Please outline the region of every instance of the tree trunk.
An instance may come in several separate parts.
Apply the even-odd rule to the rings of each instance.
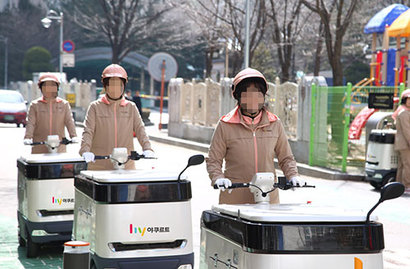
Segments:
[[[212,67],[213,69],[213,64],[212,62],[214,49],[213,48],[209,48],[206,50],[205,65],[205,78],[207,78],[211,77]]]
[[[319,28],[319,36],[316,44],[316,48],[314,64],[314,76],[319,76],[321,63],[321,55],[323,47],[323,24],[321,21]]]
[[[112,46],[112,63],[115,64],[119,64],[119,54],[120,52],[117,46],[113,45]]]

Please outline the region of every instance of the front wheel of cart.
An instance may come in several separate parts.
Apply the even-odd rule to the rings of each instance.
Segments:
[[[381,182],[371,181],[370,180],[370,184],[377,190],[380,190],[382,186],[382,183]]]
[[[34,258],[38,256],[39,248],[40,248],[39,244],[32,242],[31,236],[27,235],[27,242],[26,249],[27,253],[26,253],[28,258]]]
[[[383,177],[382,181],[381,185],[382,183],[382,187],[383,186],[391,182],[395,182],[396,180],[396,173],[391,173],[387,174],[387,175]]]
[[[18,229],[18,239],[19,245],[20,247],[24,247],[26,246],[26,242],[25,242],[24,238],[22,238],[21,234],[21,230],[19,226]]]

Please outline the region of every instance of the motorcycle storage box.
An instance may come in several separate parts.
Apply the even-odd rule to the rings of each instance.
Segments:
[[[383,268],[382,251],[384,247],[383,227],[381,223],[375,222],[373,217],[369,224],[365,222],[366,214],[361,211],[347,211],[332,207],[316,206],[308,204],[281,204],[277,205],[221,205],[215,206],[210,210],[203,212],[201,220],[201,249],[200,254],[201,264],[200,268],[270,268],[274,269],[283,268],[311,268],[320,269],[331,268],[335,269],[356,268],[376,269]]]
[[[75,187],[75,197],[76,201],[73,233],[75,240],[89,241],[93,264],[98,268],[179,268],[184,265],[193,265],[194,259],[192,239],[191,202],[191,183],[184,178],[178,181],[174,173],[162,172],[155,170],[114,170],[110,171],[82,171],[80,175],[76,176]]]
[[[74,201],[74,176],[82,170],[86,169],[86,164],[80,156],[68,153],[58,153],[56,154],[49,153],[45,154],[32,154],[22,157],[17,160],[18,174],[18,220],[20,229],[19,233],[25,240],[29,235],[34,243],[42,243],[54,241],[65,241],[71,239],[71,235],[73,219]]]

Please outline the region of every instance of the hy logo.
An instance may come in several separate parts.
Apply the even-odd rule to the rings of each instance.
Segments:
[[[63,203],[74,203],[74,198],[57,198],[53,196],[52,199],[52,204],[56,204],[61,205]]]
[[[355,257],[354,260],[354,269],[363,269],[363,264],[362,260],[358,259],[360,258]]]
[[[130,224],[129,229],[130,234],[141,234],[139,235],[144,236],[146,229],[146,227],[134,227],[133,224]]]

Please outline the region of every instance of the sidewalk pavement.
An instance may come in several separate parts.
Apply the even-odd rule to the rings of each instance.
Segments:
[[[199,151],[208,154],[209,144],[168,136],[168,131],[166,128],[168,121],[168,114],[166,110],[162,113],[161,120],[162,125],[166,127],[159,131],[160,114],[158,110],[151,109],[150,117],[149,118],[153,125],[147,126],[145,128],[148,135],[151,140],[158,142]],[[343,173],[339,171],[314,166],[310,166],[307,164],[301,163],[297,163],[298,170],[301,175],[326,179],[335,180],[365,181],[365,176],[361,174]],[[83,123],[77,122],[77,126],[83,126]],[[278,166],[277,159],[275,159],[275,164],[277,168]]]

